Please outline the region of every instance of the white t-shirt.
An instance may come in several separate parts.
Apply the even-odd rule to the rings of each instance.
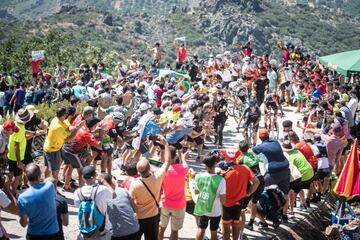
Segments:
[[[112,199],[112,194],[108,188],[100,184],[96,194],[95,201],[98,208],[100,212],[104,215],[106,215],[106,218],[105,229],[110,230],[112,227],[108,217],[108,214],[106,214],[107,208],[107,202]],[[93,186],[86,185],[75,191],[74,196],[74,203],[76,207],[79,207],[80,203],[80,201],[78,196],[78,192],[81,188],[81,192],[84,197],[90,197]]]
[[[211,217],[216,217],[221,216],[222,212],[222,205],[220,199],[220,195],[225,195],[226,193],[226,183],[224,177],[220,182],[220,183],[217,190],[216,197],[216,198],[213,205],[212,212],[211,214],[206,214],[206,216]],[[217,175],[217,174],[204,173],[205,176],[212,176]],[[195,183],[195,189],[197,189],[198,191],[198,189]]]
[[[1,209],[3,209],[7,207],[8,207],[11,202],[10,200],[5,193],[1,190],[0,191],[0,205]],[[3,232],[1,228],[0,229],[0,237],[4,236],[3,235]]]
[[[352,115],[352,117],[354,117],[358,106],[358,99],[354,98],[351,98],[347,105],[351,111]]]

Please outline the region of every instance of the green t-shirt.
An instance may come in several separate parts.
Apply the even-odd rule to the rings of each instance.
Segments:
[[[10,135],[8,147],[8,159],[12,161],[16,161],[15,146],[15,142],[19,142],[20,154],[21,161],[24,160],[25,151],[27,142],[26,140],[25,133],[25,126],[26,125],[15,122],[16,125],[19,129],[19,131]]]
[[[260,160],[260,159],[257,155],[253,154],[252,154],[247,153],[243,155],[243,159],[242,160],[243,164],[244,164],[250,168],[251,168],[259,164]]]
[[[313,169],[309,162],[307,161],[305,157],[301,152],[297,150],[292,150],[294,151],[289,152],[288,157],[289,155],[289,160],[292,161],[293,165],[298,168],[302,176],[302,178],[301,178],[303,182],[309,180],[314,176]]]
[[[195,206],[194,213],[196,215],[203,216],[201,215],[211,214],[212,212],[214,202],[216,198],[218,188],[223,177],[219,175],[198,174],[195,178],[197,189],[198,187],[199,193],[200,192]]]

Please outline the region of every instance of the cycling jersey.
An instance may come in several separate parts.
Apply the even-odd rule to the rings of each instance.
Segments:
[[[248,122],[254,122],[254,123],[259,120],[261,116],[261,112],[259,107],[256,106],[254,111],[251,110],[251,107],[247,107],[244,111],[244,115],[247,120],[248,118]]]
[[[274,94],[271,93],[269,94],[265,97],[264,103],[267,108],[272,108],[273,110],[277,110],[278,108],[279,103],[278,101],[273,99],[272,95]]]

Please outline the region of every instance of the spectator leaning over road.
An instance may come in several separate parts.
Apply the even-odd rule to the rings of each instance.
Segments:
[[[169,145],[161,134],[158,139],[161,144],[165,146],[165,161],[161,168],[160,168],[153,173],[151,172],[149,161],[145,159],[141,159],[137,164],[137,169],[140,177],[133,181],[130,187],[130,194],[135,203],[135,207],[137,216],[139,220],[140,230],[137,239],[141,239],[142,235],[145,235],[145,240],[150,240],[157,239],[158,235],[159,225],[159,200],[162,183],[164,176],[170,165],[171,161],[176,160],[171,158]]]
[[[195,215],[199,216],[198,229],[196,235],[196,240],[203,240],[205,233],[210,221],[211,240],[217,240],[217,232],[220,223],[222,210],[221,208],[226,198],[226,185],[225,180],[222,176],[215,173],[215,168],[217,160],[216,156],[208,156],[203,161],[207,171],[203,173],[197,174],[195,178],[196,184],[196,188],[195,192],[199,193],[197,201],[195,206],[194,213]]]
[[[97,230],[90,236],[92,237],[88,237],[82,236],[87,240],[93,239],[94,240],[107,240],[111,230],[112,226],[109,220],[109,216],[107,213],[107,202],[112,199],[115,194],[113,190],[109,184],[105,181],[103,177],[99,177],[97,182],[97,174],[95,168],[91,166],[84,167],[82,172],[85,183],[83,187],[77,189],[74,194],[74,205],[78,208],[83,200],[84,202],[86,198],[95,201],[96,206],[101,214],[105,217],[105,223],[104,227]]]
[[[26,168],[26,173],[30,186],[28,189],[19,196],[18,201],[20,209],[19,213],[20,217],[20,223],[22,227],[26,227],[28,224],[27,235],[27,239],[30,240],[49,239],[56,240],[62,240],[58,224],[56,212],[56,191],[52,182],[40,182],[41,175],[41,171],[38,165],[31,163]]]
[[[288,194],[290,181],[290,176],[289,163],[283,153],[281,146],[277,140],[269,138],[269,134],[267,129],[259,129],[259,137],[262,142],[261,144],[258,144],[252,148],[252,151],[260,157],[264,164],[265,168],[264,181],[265,179],[265,187],[276,184],[282,192],[286,195]],[[282,217],[283,221],[287,221],[288,218],[286,214],[287,210],[286,206]]]
[[[15,116],[15,124],[19,131],[11,135],[10,135],[8,147],[8,152],[7,156],[9,161],[9,172],[10,170],[9,179],[13,179],[12,184],[12,191],[15,195],[18,185],[23,173],[24,167],[23,161],[25,156],[26,145],[25,126],[24,124],[28,122],[33,116],[33,112],[23,108],[18,111],[18,112]]]
[[[251,199],[251,195],[256,191],[260,183],[258,179],[255,175],[250,168],[245,165],[235,164],[229,168],[228,171],[224,173],[224,177],[226,182],[226,199],[223,205],[222,220],[224,232],[223,235],[225,240],[230,240],[230,233],[233,239],[238,239],[244,228],[245,222],[245,211],[247,206]],[[248,190],[248,183],[251,183],[251,186]]]
[[[170,219],[171,221],[171,232],[170,239],[174,240],[178,239],[178,231],[182,228],[184,220],[185,214],[186,203],[185,196],[185,180],[188,169],[188,164],[187,166],[186,160],[188,153],[184,153],[177,157],[177,152],[175,147],[170,147],[170,154],[172,161],[170,166],[164,177],[162,184],[162,193],[161,200],[162,206],[160,216],[159,240],[163,240],[164,234]]]
[[[291,161],[296,168],[300,171],[302,178],[301,177],[301,182],[296,190],[294,188],[295,196],[291,199],[295,200],[296,198],[296,194],[299,194],[301,204],[300,209],[305,210],[310,205],[310,201],[308,205],[306,201],[305,200],[304,193],[302,190],[305,189],[309,189],[312,182],[314,178],[314,174],[312,166],[310,164],[302,153],[293,146],[289,140],[285,140],[282,145],[283,151],[287,154],[289,162]],[[293,204],[294,202],[290,203]]]
[[[107,202],[107,212],[109,216],[109,219],[112,224],[112,235],[111,240],[136,240],[138,235],[139,227],[138,221],[135,214],[135,205],[131,198],[130,194],[125,188],[115,187],[114,181],[112,177],[107,173],[103,173],[105,180],[115,188],[115,189],[116,198],[112,199]]]
[[[78,122],[76,126],[72,126],[70,127],[64,122],[67,117],[67,113],[65,108],[61,107],[56,110],[56,117],[51,121],[48,132],[47,136],[44,143],[44,157],[45,165],[47,168],[45,172],[45,176],[49,177],[51,171],[53,179],[54,177],[57,182],[61,163],[61,149],[66,141],[70,140],[74,137],[76,132],[82,127],[85,122],[83,121]]]

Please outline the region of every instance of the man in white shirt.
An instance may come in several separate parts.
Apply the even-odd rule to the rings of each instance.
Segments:
[[[357,94],[355,90],[353,90],[349,93],[351,94],[351,98],[347,105],[350,110],[351,110],[352,116],[355,120],[356,111],[358,106],[358,101],[359,103],[357,96]]]

